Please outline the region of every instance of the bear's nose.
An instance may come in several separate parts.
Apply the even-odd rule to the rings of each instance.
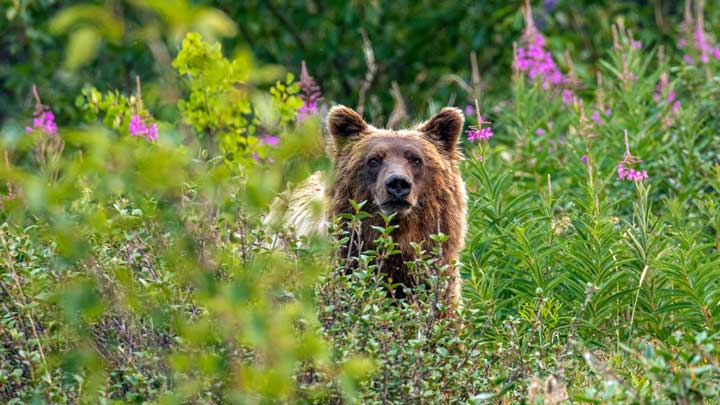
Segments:
[[[410,193],[411,189],[411,184],[410,180],[406,176],[400,175],[392,175],[386,179],[385,184],[386,192],[396,199],[402,199]]]

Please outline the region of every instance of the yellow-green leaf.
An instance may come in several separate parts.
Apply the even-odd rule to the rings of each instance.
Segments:
[[[94,28],[84,27],[72,32],[70,35],[65,58],[65,67],[71,70],[73,70],[89,62],[95,57],[100,41],[100,35]]]

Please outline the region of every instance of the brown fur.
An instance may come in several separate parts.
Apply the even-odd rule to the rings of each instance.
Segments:
[[[457,149],[457,142],[463,127],[463,114],[455,108],[445,108],[427,122],[407,130],[377,129],[367,124],[355,111],[343,106],[336,106],[329,112],[328,128],[334,142],[334,180],[329,190],[330,205],[328,214],[332,216],[354,212],[349,200],[368,201],[364,209],[373,216],[365,220],[360,235],[363,249],[371,249],[379,233],[371,227],[384,225],[379,212],[388,213],[397,212],[394,221],[400,227],[391,234],[401,253],[392,257],[384,268],[392,279],[412,287],[413,281],[408,275],[404,262],[414,260],[414,253],[411,242],[421,243],[426,251],[432,248],[431,234],[443,233],[449,237],[442,247],[442,262],[451,266],[443,276],[448,277],[447,301],[457,306],[460,300],[461,281],[456,264],[464,244],[466,216],[465,188],[456,163],[463,157]],[[394,176],[400,176],[410,183],[410,193],[399,199],[390,195],[386,182]],[[350,251],[354,255],[360,252]]]

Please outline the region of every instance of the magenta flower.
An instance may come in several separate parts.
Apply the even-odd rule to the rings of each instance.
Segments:
[[[635,169],[629,168],[625,168],[624,163],[618,163],[618,179],[621,180],[640,182],[649,178],[646,170],[638,171],[633,170]]]
[[[662,99],[662,95],[670,86],[668,77],[667,73],[662,73],[660,77],[659,81],[653,93],[653,100],[659,103]],[[681,106],[680,100],[677,100],[677,95],[675,89],[671,89],[667,92],[666,101],[667,105],[671,105],[671,110],[674,114],[678,113]]]
[[[539,136],[543,135],[547,132],[542,128],[538,128],[535,130],[535,134]]]
[[[158,128],[156,123],[151,124],[149,127],[145,122],[139,115],[135,115],[131,117],[128,130],[131,136],[144,136],[148,140],[153,141],[157,140],[158,132]]]
[[[569,104],[573,102],[574,98],[574,96],[571,90],[565,89],[562,93],[562,102],[565,104]]]
[[[130,135],[135,136],[139,136],[144,135],[147,129],[143,121],[139,115],[133,115],[129,124],[129,129]]]
[[[543,89],[548,89],[552,86],[558,85],[562,83],[566,80],[564,76],[557,67],[550,52],[545,49],[545,42],[543,37],[538,31],[526,32],[525,39],[527,43],[526,47],[521,47],[517,49],[516,58],[516,65],[519,70],[526,73],[529,78],[535,80],[539,80],[542,84]]]
[[[470,129],[466,131],[468,140],[469,141],[473,142],[477,140],[489,140],[490,136],[491,137],[495,135],[490,127],[480,128],[473,126],[469,126]]]
[[[694,53],[703,64],[709,63],[711,56],[720,60],[720,48],[711,45],[706,36],[704,29],[704,24],[702,16],[693,16],[689,7],[686,11],[685,18],[680,28],[683,34],[682,38],[678,40],[677,47],[681,49],[685,49],[687,53],[683,57],[683,61],[687,64],[693,64],[695,59],[688,54]],[[702,10],[698,10],[698,13],[702,13]]]
[[[263,144],[268,145],[273,147],[277,147],[279,144],[279,138],[278,136],[270,135],[266,135],[261,137],[260,138],[260,144]]]
[[[700,53],[700,58],[703,63],[707,63],[709,60],[708,54],[713,51],[709,45],[707,41],[704,33],[702,27],[698,26],[694,33],[695,44],[696,48]]]
[[[601,117],[599,112],[597,110],[592,113],[591,118],[598,126],[602,126],[603,125],[603,121]]]
[[[313,77],[309,73],[304,59],[301,63],[301,71],[300,80],[298,84],[301,90],[300,96],[303,100],[303,105],[298,109],[297,122],[307,117],[318,113],[318,102],[323,99],[323,97],[319,87],[316,83]]]
[[[466,105],[464,109],[465,115],[470,116],[472,116],[474,113],[474,109],[473,105],[469,104],[467,105]]]
[[[318,113],[318,108],[316,103],[309,103],[306,101],[304,101],[302,106],[297,110],[298,115],[297,116],[297,120],[299,121],[307,117],[314,115]]]
[[[26,126],[25,129],[26,133],[30,133],[36,129],[41,131],[48,135],[53,135],[57,134],[57,127],[54,114],[49,106],[42,104],[37,88],[33,83],[32,90],[35,100],[35,108],[33,114],[32,126]]]
[[[674,114],[678,114],[680,109],[681,105],[680,101],[675,101],[672,105],[672,111]]]
[[[638,50],[642,49],[642,42],[637,40],[632,40],[631,43],[631,48],[637,50]]]
[[[153,123],[149,128],[147,133],[146,135],[147,139],[153,141],[157,140],[158,132],[158,128],[156,123]]]
[[[581,158],[581,161],[585,164],[587,165],[588,163],[588,157],[585,155],[584,154]]]
[[[36,129],[41,131],[48,135],[55,135],[57,132],[57,126],[55,122],[55,117],[52,111],[48,107],[44,105],[38,104],[35,111],[33,115],[32,127],[26,126],[25,131],[29,133]]]
[[[623,180],[640,182],[649,178],[646,170],[641,170],[643,171],[633,169],[630,165],[642,162],[641,160],[631,154],[629,145],[627,129],[624,134],[625,138],[625,143],[626,149],[623,160],[617,164],[618,180]],[[628,164],[628,167],[624,166]]]
[[[518,71],[523,72],[532,80],[539,80],[542,84],[543,89],[550,89],[566,82],[566,78],[561,72],[555,63],[551,53],[545,48],[546,44],[545,39],[535,26],[530,9],[525,9],[525,27],[520,47],[515,50],[515,67]]]

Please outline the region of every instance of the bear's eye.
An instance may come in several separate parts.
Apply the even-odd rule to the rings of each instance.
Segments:
[[[378,158],[370,158],[367,163],[370,168],[376,168],[380,166],[380,159]]]
[[[415,167],[420,167],[422,164],[422,160],[418,157],[413,156],[409,158],[411,164]]]

